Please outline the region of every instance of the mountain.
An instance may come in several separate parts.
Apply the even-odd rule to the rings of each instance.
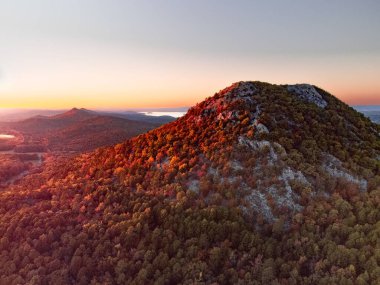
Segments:
[[[116,116],[113,114],[105,115],[101,112],[97,112],[85,109],[74,108],[68,111],[51,116],[44,116],[38,115],[22,121],[9,123],[4,123],[1,127],[15,130],[24,134],[24,137],[31,137],[31,141],[47,141],[47,147],[53,151],[74,151],[79,152],[91,150],[99,147],[112,145],[155,128],[161,125],[162,118],[152,119],[148,116],[141,115],[141,120],[131,120],[121,116]],[[163,122],[171,121],[175,118],[170,117]]]
[[[75,123],[91,118],[98,116],[95,112],[84,109],[73,108],[69,111],[51,116],[43,116],[39,115],[20,121],[7,124],[19,131],[29,133],[33,133],[44,134],[48,132],[69,126],[71,124]]]
[[[84,108],[79,109],[77,108],[72,108],[72,109],[66,112],[52,116],[52,117],[49,118],[52,120],[57,120],[78,121],[84,120],[98,115],[95,111],[88,110]]]
[[[238,82],[191,108],[186,115],[170,123],[114,146],[98,149],[67,161],[50,162],[42,173],[27,177],[17,185],[0,193],[0,280],[5,284],[229,284],[378,284],[380,280],[378,240],[380,212],[380,127],[324,90],[309,84],[275,85],[259,82]]]

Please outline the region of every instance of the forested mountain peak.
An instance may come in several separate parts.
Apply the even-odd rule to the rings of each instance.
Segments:
[[[320,88],[310,85],[292,86],[255,82],[238,82],[191,108],[186,115],[175,121],[114,146],[98,149],[57,165],[48,165],[43,173],[25,179],[19,185],[0,193],[0,261],[9,265],[0,267],[0,280],[6,284],[76,284],[195,284],[314,284],[317,279],[322,284],[375,284],[379,281],[377,239],[380,202],[380,147],[379,126]]]
[[[174,196],[176,191],[168,191],[170,185],[175,185],[194,192],[206,201],[215,196],[227,203],[232,196],[241,203],[241,208],[246,213],[254,212],[268,222],[273,222],[282,215],[300,211],[312,196],[332,194],[337,184],[346,183],[363,191],[377,183],[380,149],[378,127],[348,106],[331,95],[316,87],[304,84],[282,86],[259,82],[238,82],[226,88],[190,109],[186,115],[176,121],[110,149],[99,150],[96,156],[105,158],[104,164],[109,166],[109,170],[118,169],[116,176],[121,178],[124,184],[127,180],[131,191],[142,189],[147,192],[159,192]],[[151,175],[158,175],[160,183],[156,184],[135,178],[140,171],[147,172]],[[214,189],[224,189],[225,193],[210,190]],[[330,184],[323,182],[329,180]]]
[[[77,118],[75,119],[81,118],[85,119],[99,115],[96,112],[82,108],[79,109],[75,107],[68,111],[61,114],[56,115],[51,117],[53,119],[73,118]]]

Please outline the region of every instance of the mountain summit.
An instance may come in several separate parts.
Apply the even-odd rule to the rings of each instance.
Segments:
[[[60,114],[50,117],[50,119],[64,119],[79,120],[83,120],[91,118],[100,115],[96,113],[96,112],[82,108],[79,109],[74,107],[68,111],[61,114]]]
[[[308,84],[276,85],[260,82],[238,82],[191,108],[186,115],[173,122],[112,147],[97,149],[53,170],[53,165],[38,176],[27,179],[11,191],[0,193],[1,219],[0,237],[3,261],[16,260],[11,268],[0,265],[0,276],[5,283],[30,283],[37,263],[39,282],[61,284],[79,283],[140,284],[213,284],[314,284],[315,280],[324,280],[325,285],[353,281],[363,284],[380,279],[377,270],[375,227],[379,211],[380,160],[380,128],[359,113],[320,88]]]

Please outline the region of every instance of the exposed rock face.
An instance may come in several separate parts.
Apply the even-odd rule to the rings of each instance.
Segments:
[[[325,108],[328,104],[312,85],[306,84],[297,84],[293,85],[288,85],[287,88],[288,91],[294,94],[303,100],[310,103],[314,103],[316,105],[321,108]]]
[[[237,85],[237,87],[230,91],[229,92],[229,93],[225,95],[227,99],[228,98],[243,98],[250,97],[257,93],[258,90],[254,83],[255,82],[239,82],[235,84]]]
[[[331,177],[342,178],[349,182],[353,183],[358,185],[361,190],[363,191],[367,190],[368,182],[364,179],[355,176],[342,166],[342,162],[340,160],[333,156],[329,154],[330,155],[326,155],[324,166],[325,169]]]
[[[249,207],[241,207],[245,211],[252,209],[258,213],[261,213],[266,221],[271,222],[277,219],[277,215],[270,208],[267,200],[270,195],[273,198],[277,207],[285,208],[291,212],[301,211],[302,207],[299,203],[299,197],[293,190],[291,186],[291,181],[298,181],[303,184],[310,185],[310,184],[302,172],[293,170],[285,165],[281,157],[281,152],[282,146],[277,143],[264,140],[252,140],[242,136],[238,137],[238,144],[241,146],[246,147],[247,156],[253,155],[253,153],[258,152],[262,153],[262,158],[266,157],[267,165],[262,160],[258,160],[256,166],[252,170],[252,174],[257,174],[257,186],[253,188],[243,184],[241,188],[245,189],[248,194],[245,199],[248,203]],[[268,173],[268,169],[274,170],[279,164],[283,168],[282,173],[278,173],[270,171],[271,174]],[[267,148],[267,154],[262,152]]]

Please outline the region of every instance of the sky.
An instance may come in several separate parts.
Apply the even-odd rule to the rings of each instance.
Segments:
[[[66,108],[73,107],[98,108],[153,108],[191,106],[235,82],[245,80],[256,80],[279,84],[310,83],[321,87],[351,105],[380,105],[380,0],[268,0],[264,1],[246,0],[194,0],[190,1],[170,0],[101,0],[0,0],[0,108]]]

